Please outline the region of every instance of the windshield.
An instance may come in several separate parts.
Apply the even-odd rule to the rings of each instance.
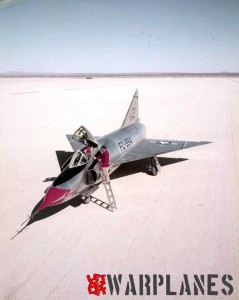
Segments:
[[[69,164],[69,168],[77,167],[82,165],[86,163],[87,163],[88,160],[87,159],[85,155],[86,154],[84,154],[79,150],[77,150],[74,155],[73,155],[71,160]]]

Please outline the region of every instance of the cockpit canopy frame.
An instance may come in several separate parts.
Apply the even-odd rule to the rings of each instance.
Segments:
[[[88,160],[86,156],[82,151],[78,150],[77,150],[72,157],[70,162],[69,164],[69,168],[77,167],[85,164],[89,161]]]
[[[92,147],[94,148],[98,147],[97,141],[96,141],[95,137],[91,134],[89,130],[88,130],[83,126],[82,126],[78,128],[74,134],[73,133],[72,139],[87,146],[87,145]]]

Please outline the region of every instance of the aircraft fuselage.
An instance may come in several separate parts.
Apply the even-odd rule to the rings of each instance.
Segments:
[[[41,210],[49,206],[55,206],[70,200],[78,196],[88,197],[96,190],[103,179],[100,170],[100,163],[93,158],[79,166],[72,167],[70,162],[63,170],[48,189],[46,192],[43,202],[38,210]],[[104,144],[109,152],[110,160],[115,158],[119,159],[140,142],[146,138],[146,129],[144,124],[136,123],[123,128],[121,128],[99,138],[96,141],[98,145],[98,151]],[[120,166],[111,164],[109,170],[109,175]],[[90,175],[91,180],[88,179]]]

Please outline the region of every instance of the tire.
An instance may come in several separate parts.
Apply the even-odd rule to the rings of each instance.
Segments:
[[[155,166],[151,166],[151,174],[152,176],[156,176],[158,172],[157,168]]]
[[[84,205],[85,204],[89,204],[91,199],[90,195],[89,197],[88,197],[84,199],[83,200]]]

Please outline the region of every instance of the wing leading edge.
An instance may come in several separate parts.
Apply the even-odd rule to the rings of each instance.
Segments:
[[[207,144],[212,142],[204,141],[197,142],[191,141],[187,141],[167,140],[145,139],[120,158],[116,158],[111,161],[114,164],[120,164],[142,159],[153,156],[184,149],[193,147]]]

